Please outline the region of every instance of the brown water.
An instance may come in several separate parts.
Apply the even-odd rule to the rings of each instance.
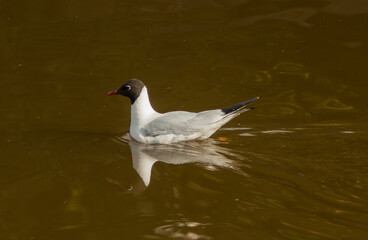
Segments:
[[[368,2],[363,0],[265,1],[116,1],[8,1],[0,2],[0,82],[1,86],[0,103],[0,239],[298,239],[368,239],[368,108],[367,60],[368,52]],[[237,118],[207,141],[161,146],[146,146],[131,142],[126,135],[129,129],[130,109],[129,100],[118,97],[106,97],[104,93],[118,87],[131,76],[142,79],[149,88],[152,105],[160,112],[175,110],[197,111],[227,106],[258,95],[262,98],[254,105],[256,109]]]

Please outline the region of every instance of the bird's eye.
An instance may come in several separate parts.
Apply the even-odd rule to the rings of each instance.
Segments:
[[[132,88],[131,87],[130,85],[127,85],[123,87],[123,90],[128,91]]]

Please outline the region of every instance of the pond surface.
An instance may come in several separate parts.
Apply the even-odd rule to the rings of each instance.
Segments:
[[[116,0],[94,1],[9,1],[0,3],[0,27],[2,34],[0,42],[0,136],[0,239],[289,239],[366,239],[368,235],[368,93],[368,47],[368,2],[361,0],[270,1],[235,0],[227,1],[120,1]],[[168,145],[142,145],[129,139],[130,107],[129,100],[121,97],[105,97],[106,93],[133,77],[141,79],[148,87],[153,107],[160,112],[177,110],[196,111],[225,107],[256,96],[261,98],[252,105],[256,108],[236,118],[207,140]]]

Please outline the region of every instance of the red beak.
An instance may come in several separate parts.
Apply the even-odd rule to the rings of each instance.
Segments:
[[[113,90],[111,91],[110,91],[105,95],[109,96],[116,95],[117,94],[117,90]]]

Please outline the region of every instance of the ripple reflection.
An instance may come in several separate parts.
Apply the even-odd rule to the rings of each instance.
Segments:
[[[212,224],[208,223],[204,223],[185,221],[182,222],[168,221],[165,225],[157,227],[154,229],[155,234],[164,237],[178,239],[208,239],[206,240],[213,239],[213,238],[202,233],[205,228],[210,225]]]

